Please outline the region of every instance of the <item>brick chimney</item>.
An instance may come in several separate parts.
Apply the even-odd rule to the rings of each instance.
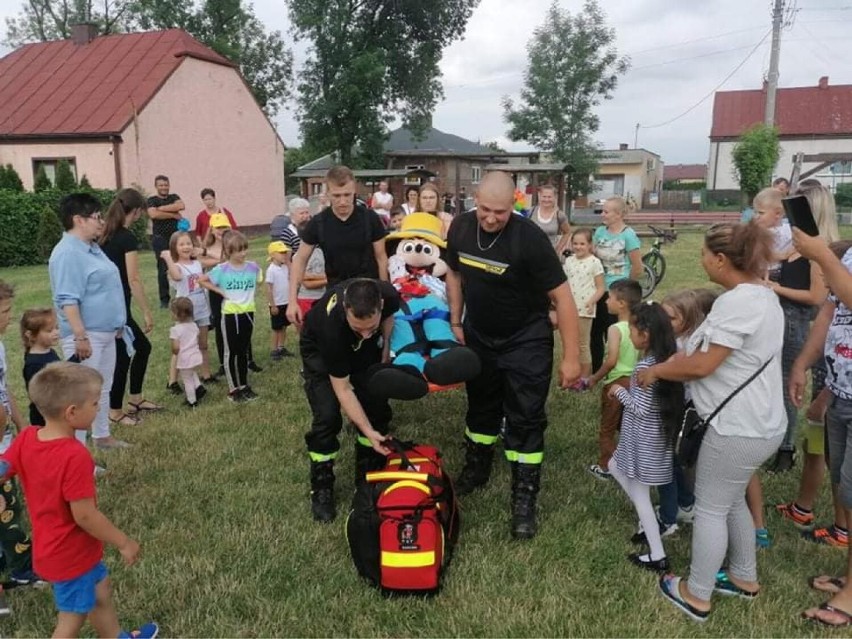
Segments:
[[[629,145],[626,143],[620,143],[619,146],[619,150],[621,151],[625,151],[629,149]]]
[[[78,24],[72,25],[71,39],[75,45],[84,45],[89,43],[98,37],[98,28],[97,24],[91,23],[82,23]]]
[[[819,78],[818,87],[821,89],[827,89],[829,85],[829,77],[827,76],[823,76]]]

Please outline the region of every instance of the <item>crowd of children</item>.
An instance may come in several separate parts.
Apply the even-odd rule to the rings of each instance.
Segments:
[[[678,356],[712,308],[717,293],[705,288],[676,291],[659,302],[643,302],[641,286],[631,277],[635,233],[623,224],[623,201],[608,201],[608,215],[622,225],[616,231],[627,240],[608,238],[606,261],[595,255],[597,234],[584,227],[572,230],[572,254],[563,263],[580,318],[581,380],[571,388],[581,393],[601,385],[597,460],[587,468],[597,480],[618,482],[635,509],[639,528],[630,540],[648,550],[627,554],[630,562],[649,571],[666,572],[671,565],[662,540],[676,533],[679,525],[692,522],[695,499],[690,471],[679,464],[673,445],[691,396],[683,383],[658,379],[643,385],[642,371]],[[20,433],[13,439],[9,428],[4,434],[0,462],[7,517],[0,517],[0,542],[14,581],[30,584],[52,583],[58,614],[56,634],[76,637],[87,617],[100,636],[155,637],[159,628],[151,622],[131,634],[121,632],[112,603],[108,572],[102,561],[104,543],[115,546],[129,566],[139,557],[139,546],[98,511],[95,500],[94,466],[90,453],[75,437],[75,432],[89,429],[97,411],[102,379],[98,372],[71,362],[61,362],[55,348],[58,341],[57,315],[51,308],[25,310],[20,323],[24,352],[24,379],[30,400],[28,420],[23,419],[6,387],[5,351],[0,341],[0,424],[15,423]],[[175,296],[169,307],[174,324],[169,331],[171,358],[169,386],[181,385],[186,407],[195,408],[208,392],[205,384],[215,381],[208,354],[208,332],[215,329],[222,346],[220,354],[231,402],[247,402],[258,398],[248,381],[258,288],[263,284],[271,325],[270,358],[276,360],[294,355],[285,347],[291,247],[279,240],[267,246],[267,270],[247,258],[248,239],[232,228],[223,214],[213,214],[203,244],[189,232],[177,231],[162,254]],[[789,229],[781,221],[777,196],[762,192],[755,202],[759,223],[775,233],[775,253],[768,277],[776,279],[793,252]],[[593,322],[603,312],[615,319],[607,329],[603,362],[594,369],[590,342]],[[753,479],[748,492],[758,545],[768,545],[758,480]],[[21,510],[12,476],[19,476],[29,506],[36,545],[31,554],[29,538],[18,523]],[[0,336],[8,327],[13,297],[12,288],[0,281]],[[801,500],[785,506],[782,514],[801,527],[812,522]],[[651,487],[656,487],[660,506],[652,506]],[[399,221],[395,210],[390,217],[391,228]]]

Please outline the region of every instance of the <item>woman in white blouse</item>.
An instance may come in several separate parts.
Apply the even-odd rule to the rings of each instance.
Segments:
[[[763,371],[725,406],[709,425],[700,450],[696,470],[696,512],[693,529],[690,575],[688,583],[671,574],[660,578],[660,590],[668,600],[697,622],[708,618],[713,590],[752,599],[760,591],[756,567],[755,529],[745,498],[746,487],[755,471],[778,449],[785,432],[786,421],[781,384],[781,353],[784,317],[776,295],[762,281],[772,257],[772,234],[754,224],[718,224],[707,232],[701,255],[702,265],[711,281],[727,289],[715,302],[711,312],[689,339],[684,356],[676,356],[641,373],[640,383],[649,384],[658,379],[687,382],[698,414],[706,418],[742,384],[768,362]],[[728,568],[717,576],[727,555]]]

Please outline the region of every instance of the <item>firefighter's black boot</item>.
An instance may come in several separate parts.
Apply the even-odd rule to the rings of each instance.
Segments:
[[[494,453],[494,446],[477,443],[465,437],[465,464],[454,484],[455,493],[459,496],[465,495],[486,484],[490,477]]]
[[[511,526],[513,539],[531,539],[537,534],[536,511],[537,494],[540,488],[540,478],[541,466],[537,464],[526,464],[514,462],[512,466],[512,521]]]
[[[334,484],[335,478],[333,469],[334,461],[325,461],[323,462],[311,462],[310,478],[311,482],[311,498],[312,514],[315,521],[327,523],[333,521],[336,516],[334,493]]]
[[[355,466],[355,482],[356,486],[365,480],[365,475],[369,472],[380,470],[386,466],[386,457],[380,453],[376,452],[373,448],[356,443],[355,446],[356,457]]]

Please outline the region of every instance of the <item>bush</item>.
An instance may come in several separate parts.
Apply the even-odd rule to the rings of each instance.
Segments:
[[[836,204],[838,208],[847,208],[852,207],[852,183],[843,183],[836,186],[835,198]]]
[[[4,167],[0,167],[1,172],[0,175],[0,188],[20,192],[24,191],[23,183],[18,173],[11,164],[8,164]]]
[[[40,165],[36,173],[33,190],[36,192],[40,192],[47,191],[53,188],[53,185],[47,175],[44,165]]]
[[[54,247],[62,237],[63,229],[58,214],[57,210],[46,205],[42,210],[40,215],[36,240],[36,250],[41,262],[47,262]]]
[[[92,191],[93,188],[88,179],[85,173],[81,178],[79,184],[79,191]]]
[[[58,205],[64,194],[53,187],[32,193],[0,189],[0,220],[3,226],[3,233],[0,233],[0,267],[17,266],[45,263],[58,238],[55,234],[57,228],[61,234],[61,226],[58,219]],[[139,240],[141,249],[150,247],[146,232],[146,218],[143,217],[130,228]],[[93,189],[91,193],[100,201],[104,212],[114,197],[114,191]],[[48,211],[52,216],[52,220],[56,220],[56,225],[48,223]]]
[[[77,190],[77,183],[68,161],[63,159],[58,161],[56,165],[55,182],[54,187],[60,192],[64,194],[72,193]]]

